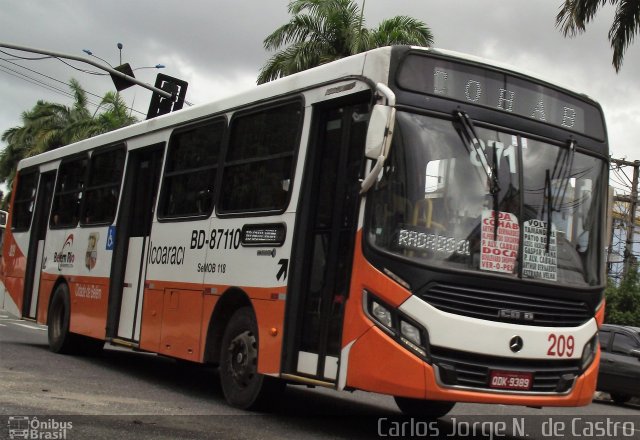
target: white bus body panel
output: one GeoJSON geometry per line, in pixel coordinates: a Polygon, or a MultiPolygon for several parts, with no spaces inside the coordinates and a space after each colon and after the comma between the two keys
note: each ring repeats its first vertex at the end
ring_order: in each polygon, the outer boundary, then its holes
{"type": "Polygon", "coordinates": [[[598,329],[594,318],[579,327],[540,327],[489,321],[447,313],[439,310],[414,295],[404,302],[399,308],[402,312],[423,326],[428,331],[430,345],[461,351],[520,359],[559,359],[559,357],[551,357],[547,354],[550,349],[549,334],[573,336],[575,341],[572,355],[563,357],[563,359],[580,359],[584,345],[594,336],[598,329]],[[515,336],[520,336],[524,342],[523,348],[517,353],[512,352],[509,347],[509,341],[515,336]]]}
{"type": "Polygon", "coordinates": [[[36,318],[38,300],[39,296],[39,292],[43,254],[45,240],[39,240],[37,246],[36,253],[37,251],[35,269],[33,276],[33,284],[31,302],[29,314],[29,317],[36,318]]]}
{"type": "MultiPolygon", "coordinates": [[[[208,243],[203,243],[203,248],[191,248],[191,243],[193,231],[209,231],[209,219],[180,222],[154,222],[150,237],[149,250],[147,257],[147,280],[162,281],[170,281],[202,285],[204,277],[202,273],[197,272],[198,264],[205,264],[208,243]]],[[[206,239],[210,239],[207,234],[206,239]]]]}
{"type": "Polygon", "coordinates": [[[128,251],[122,297],[118,330],[118,337],[129,339],[133,339],[133,333],[136,314],[136,309],[141,308],[142,298],[142,294],[144,290],[144,280],[140,280],[141,274],[144,274],[144,262],[143,257],[145,237],[133,237],[129,239],[128,247],[128,251]]]}
{"type": "Polygon", "coordinates": [[[106,249],[106,241],[108,233],[108,226],[92,228],[54,229],[48,231],[42,265],[42,271],[52,275],[78,276],[99,278],[106,279],[110,277],[112,251],[106,249]],[[92,234],[96,238],[95,253],[95,265],[89,265],[86,259],[89,248],[89,238],[92,234]],[[61,259],[60,254],[66,258],[61,259]]]}

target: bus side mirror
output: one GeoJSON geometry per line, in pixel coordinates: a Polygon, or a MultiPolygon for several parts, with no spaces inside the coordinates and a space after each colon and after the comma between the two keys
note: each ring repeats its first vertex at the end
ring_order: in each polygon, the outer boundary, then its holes
{"type": "Polygon", "coordinates": [[[375,182],[380,174],[389,151],[391,140],[393,133],[395,118],[395,107],[377,104],[373,107],[367,132],[365,147],[365,154],[367,158],[377,160],[369,173],[362,182],[360,194],[367,192],[375,182]]]}
{"type": "Polygon", "coordinates": [[[365,154],[367,158],[376,160],[379,156],[383,155],[383,149],[386,137],[389,131],[389,124],[391,115],[393,108],[385,105],[376,104],[373,108],[370,118],[366,139],[365,154]]]}

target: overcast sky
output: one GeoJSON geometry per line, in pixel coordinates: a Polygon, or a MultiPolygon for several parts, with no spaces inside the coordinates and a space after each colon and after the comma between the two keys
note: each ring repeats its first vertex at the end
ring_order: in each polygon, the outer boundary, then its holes
{"type": "MultiPolygon", "coordinates": [[[[50,0],[44,1],[0,0],[0,42],[20,45],[83,56],[83,48],[115,65],[119,63],[118,42],[123,44],[122,59],[135,68],[163,63],[168,67],[162,72],[189,81],[187,100],[196,105],[252,87],[258,72],[270,55],[262,47],[263,38],[288,19],[287,0],[185,0],[111,1],[50,0]]],[[[640,150],[636,141],[640,136],[640,40],[628,50],[621,72],[617,75],[611,64],[611,54],[607,34],[613,15],[612,7],[605,7],[583,35],[571,39],[563,37],[555,26],[555,18],[562,0],[367,0],[365,11],[366,26],[374,27],[385,17],[408,15],[423,21],[432,28],[436,47],[465,52],[522,68],[585,93],[601,103],[605,112],[613,158],[640,159],[640,150]]],[[[57,81],[68,82],[71,77],[78,79],[88,92],[100,96],[113,88],[110,78],[79,72],[55,60],[23,61],[0,53],[0,132],[20,123],[20,113],[31,108],[39,98],[69,104],[71,99],[24,79],[23,74],[67,92],[68,86],[57,81]],[[5,60],[19,64],[47,76],[25,70],[5,60]]],[[[123,94],[128,104],[143,114],[135,113],[142,119],[148,107],[150,92],[136,86],[123,94]]],[[[155,73],[151,68],[135,71],[139,79],[153,84],[155,73]]],[[[91,101],[97,103],[100,99],[91,95],[91,101]]]]}

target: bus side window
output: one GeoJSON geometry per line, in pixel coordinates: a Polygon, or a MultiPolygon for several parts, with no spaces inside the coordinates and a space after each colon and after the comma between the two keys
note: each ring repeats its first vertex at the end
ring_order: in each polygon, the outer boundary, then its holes
{"type": "Polygon", "coordinates": [[[217,173],[219,154],[226,125],[226,120],[218,119],[194,126],[178,129],[172,134],[169,144],[160,198],[159,213],[159,218],[173,218],[209,215],[213,208],[214,187],[217,173]]]}
{"type": "Polygon", "coordinates": [[[269,107],[237,116],[231,122],[231,135],[224,166],[219,212],[224,213],[266,211],[276,211],[285,209],[288,201],[295,167],[294,159],[302,123],[302,107],[300,102],[291,102],[283,105],[269,107]]]}
{"type": "Polygon", "coordinates": [[[21,171],[18,175],[18,184],[13,208],[12,229],[16,231],[27,231],[30,227],[34,204],[39,172],[31,171],[27,172],[21,171]]]}
{"type": "Polygon", "coordinates": [[[97,224],[110,223],[114,220],[116,211],[125,159],[125,151],[123,147],[116,149],[110,149],[107,151],[93,153],[91,157],[89,179],[84,198],[84,203],[81,218],[81,224],[97,224]]]}
{"type": "Polygon", "coordinates": [[[88,159],[85,157],[78,157],[63,162],[60,166],[53,202],[53,206],[50,221],[50,226],[56,228],[72,228],[77,226],[80,213],[80,204],[82,199],[88,165],[88,159]]]}

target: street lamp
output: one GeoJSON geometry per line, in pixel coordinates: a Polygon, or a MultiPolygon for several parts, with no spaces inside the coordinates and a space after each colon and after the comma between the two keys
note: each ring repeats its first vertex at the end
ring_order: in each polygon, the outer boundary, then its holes
{"type": "MultiPolygon", "coordinates": [[[[108,65],[113,68],[113,67],[109,62],[102,58],[96,55],[89,49],[82,49],[82,51],[88,55],[100,60],[108,65]]],[[[132,70],[149,69],[162,69],[167,67],[163,64],[157,64],[153,66],[149,66],[139,67],[132,70]]],[[[122,65],[122,55],[123,43],[117,43],[117,46],[120,52],[119,55],[120,65],[122,65]]]]}
{"type": "Polygon", "coordinates": [[[161,64],[157,64],[154,66],[147,66],[135,68],[133,69],[134,71],[142,69],[162,69],[166,67],[165,65],[161,64]]]}
{"type": "Polygon", "coordinates": [[[92,51],[88,49],[82,49],[82,51],[88,55],[98,59],[102,61],[108,65],[113,68],[113,66],[107,61],[102,58],[99,57],[92,53],[92,51]]]}
{"type": "MultiPolygon", "coordinates": [[[[83,49],[83,52],[90,56],[97,58],[108,65],[113,69],[132,78],[135,78],[133,71],[143,69],[162,69],[166,67],[164,64],[157,64],[153,66],[145,66],[132,69],[129,63],[122,64],[122,55],[123,43],[117,43],[117,47],[120,51],[119,55],[120,63],[117,67],[113,67],[109,62],[97,56],[89,49],[83,49]]],[[[118,92],[119,92],[133,85],[132,82],[117,75],[115,76],[110,72],[111,77],[118,92]]]]}
{"type": "MultiPolygon", "coordinates": [[[[83,52],[98,59],[99,59],[104,62],[108,65],[112,67],[113,67],[110,63],[102,58],[99,57],[92,53],[93,52],[89,49],[83,49],[83,52]]],[[[119,61],[120,61],[119,65],[122,65],[122,54],[123,44],[121,43],[117,43],[117,47],[119,50],[119,61]]]]}

